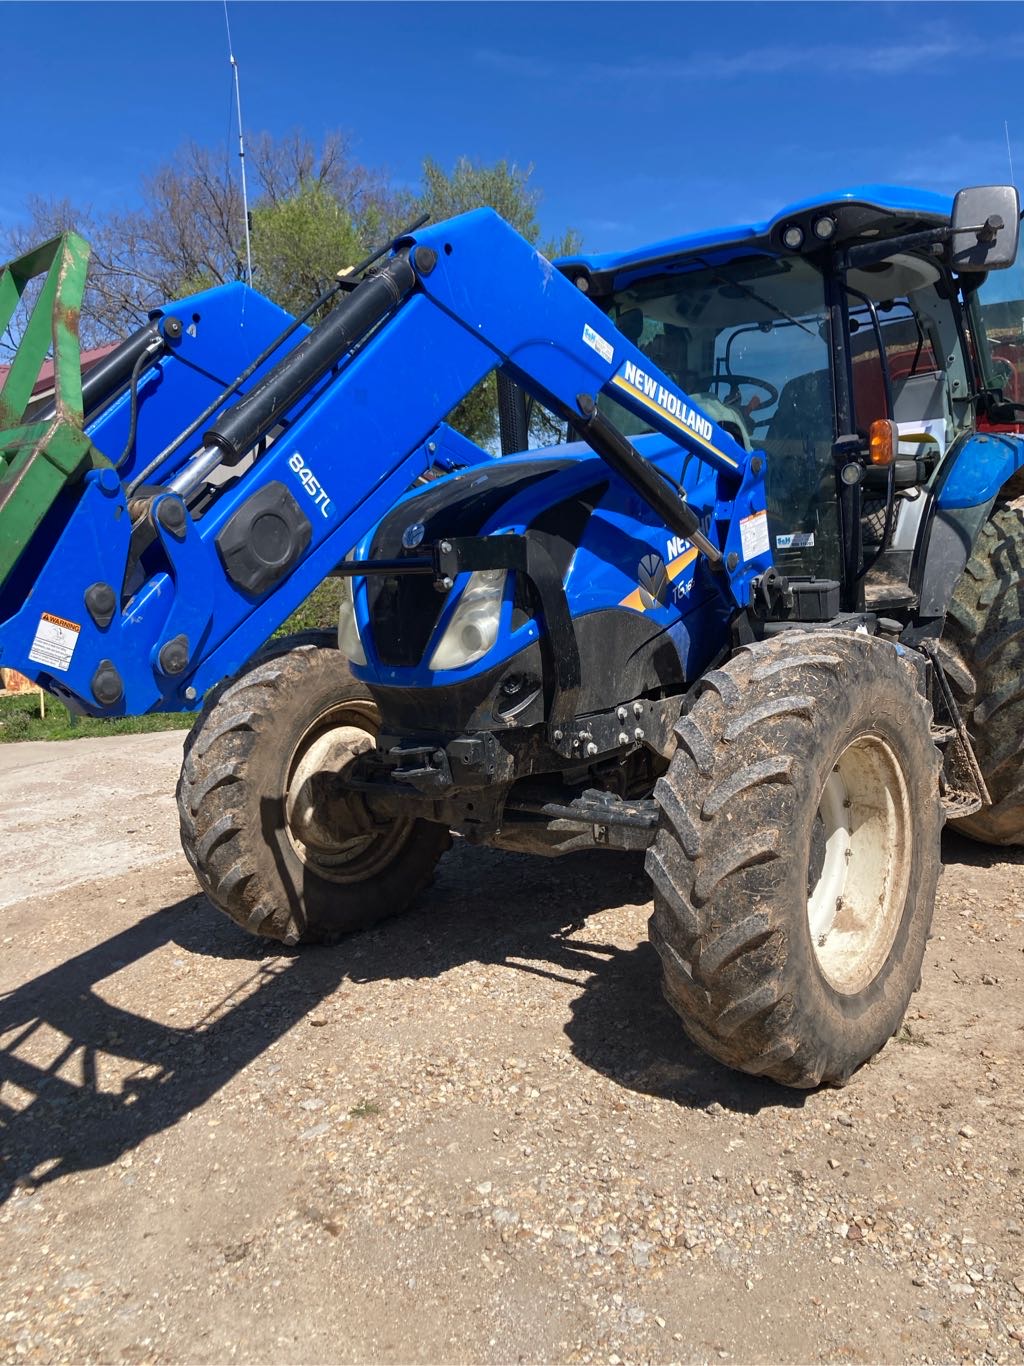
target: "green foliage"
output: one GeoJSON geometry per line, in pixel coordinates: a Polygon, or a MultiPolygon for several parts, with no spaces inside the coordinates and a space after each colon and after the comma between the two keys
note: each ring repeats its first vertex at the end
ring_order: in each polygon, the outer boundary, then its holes
{"type": "MultiPolygon", "coordinates": [[[[503,159],[490,167],[461,156],[448,174],[431,158],[424,160],[422,205],[437,222],[485,205],[491,207],[531,243],[538,244],[540,229],[537,214],[542,192],[530,184],[534,166],[522,168],[503,159]]],[[[492,374],[474,388],[449,416],[448,422],[479,445],[491,446],[498,434],[496,382],[492,374]]],[[[561,238],[541,244],[540,249],[550,258],[573,253],[581,249],[581,239],[570,229],[561,238]]]]}
{"type": "Polygon", "coordinates": [[[73,717],[62,704],[50,698],[45,701],[46,715],[40,719],[38,695],[29,693],[0,697],[0,743],[28,740],[56,740],[171,730],[190,729],[195,720],[193,713],[165,713],[110,719],[73,717]]]}
{"type": "MultiPolygon", "coordinates": [[[[538,212],[542,194],[532,181],[533,167],[500,160],[491,166],[459,156],[449,172],[430,157],[424,161],[420,194],[392,186],[382,172],[363,167],[349,156],[350,138],[334,131],[315,143],[295,130],[281,138],[261,134],[250,139],[251,242],[255,285],[290,313],[302,311],[325,290],[340,269],[353,264],[425,209],[436,222],[485,205],[493,209],[550,258],[580,250],[580,238],[572,231],[542,242],[538,212]]],[[[245,276],[244,215],[238,182],[223,151],[188,143],[141,180],[139,208],[100,215],[64,200],[30,199],[24,224],[6,235],[5,255],[14,256],[67,227],[77,227],[93,245],[89,285],[82,313],[82,335],[87,345],[121,336],[145,322],[153,306],[245,276]]],[[[476,443],[493,448],[497,435],[496,386],[492,375],[474,389],[448,419],[476,443]]],[[[531,435],[535,445],[555,439],[558,428],[538,411],[531,435]]],[[[0,338],[1,352],[11,341],[0,338]]]]}
{"type": "Polygon", "coordinates": [[[363,1099],[350,1109],[349,1115],[355,1118],[374,1117],[382,1114],[382,1108],[377,1102],[367,1099],[363,1099]]]}
{"type": "Polygon", "coordinates": [[[338,579],[327,579],[317,587],[303,603],[286,620],[275,634],[275,638],[313,629],[337,630],[340,610],[341,584],[338,579]]]}
{"type": "Polygon", "coordinates": [[[363,244],[349,215],[328,188],[323,183],[314,182],[301,185],[293,196],[263,203],[252,213],[252,245],[254,268],[254,284],[287,311],[298,314],[323,292],[340,269],[354,265],[364,254],[363,244]]]}

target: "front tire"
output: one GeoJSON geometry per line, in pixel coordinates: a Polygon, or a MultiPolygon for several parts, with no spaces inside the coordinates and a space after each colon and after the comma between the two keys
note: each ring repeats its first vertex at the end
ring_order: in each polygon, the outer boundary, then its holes
{"type": "Polygon", "coordinates": [[[445,828],[422,820],[376,819],[358,792],[344,789],[344,770],[373,743],[379,723],[376,706],[325,632],[275,642],[234,679],[216,689],[188,736],[177,794],[183,850],[211,902],[249,932],[289,943],[333,942],[343,934],[372,926],[407,909],[427,885],[451,838],[445,828]]]}
{"type": "Polygon", "coordinates": [[[697,700],[677,727],[678,750],[655,792],[662,811],[661,829],[646,859],[656,902],[649,935],[662,960],[664,993],[695,1043],[729,1066],[797,1087],[843,1083],[896,1032],[919,979],[936,890],[942,817],[938,788],[939,756],[930,737],[930,707],[918,690],[913,669],[892,644],[846,632],[786,634],[744,650],[705,677],[697,700]]]}

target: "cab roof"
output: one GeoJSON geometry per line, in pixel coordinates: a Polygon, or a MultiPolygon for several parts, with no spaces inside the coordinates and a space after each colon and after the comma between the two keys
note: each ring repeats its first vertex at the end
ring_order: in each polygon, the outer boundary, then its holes
{"type": "Polygon", "coordinates": [[[949,221],[953,202],[952,197],[918,189],[881,184],[868,184],[817,196],[790,204],[766,221],[703,231],[660,241],[627,251],[576,255],[560,258],[556,263],[562,271],[572,266],[582,267],[592,274],[614,274],[652,261],[686,255],[692,252],[762,240],[767,242],[786,220],[806,218],[813,211],[859,204],[893,217],[895,231],[907,231],[909,222],[924,229],[939,220],[949,221]]]}

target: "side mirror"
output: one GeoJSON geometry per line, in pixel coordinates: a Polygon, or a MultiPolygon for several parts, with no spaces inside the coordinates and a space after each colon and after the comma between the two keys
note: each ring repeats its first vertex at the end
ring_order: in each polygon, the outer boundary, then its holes
{"type": "Polygon", "coordinates": [[[1020,219],[1020,202],[1017,190],[1013,185],[994,185],[964,188],[955,197],[951,220],[950,265],[960,273],[980,272],[1006,268],[1013,264],[1017,254],[1020,219]]]}

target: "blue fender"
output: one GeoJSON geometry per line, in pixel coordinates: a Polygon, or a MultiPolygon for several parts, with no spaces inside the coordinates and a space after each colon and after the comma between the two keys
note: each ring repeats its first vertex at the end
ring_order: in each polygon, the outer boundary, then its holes
{"type": "Polygon", "coordinates": [[[953,447],[940,469],[932,494],[932,514],[927,522],[919,556],[918,592],[919,598],[918,617],[926,620],[944,617],[958,580],[963,572],[978,536],[1001,490],[1024,465],[1024,437],[1013,434],[981,432],[969,435],[953,447]]]}

